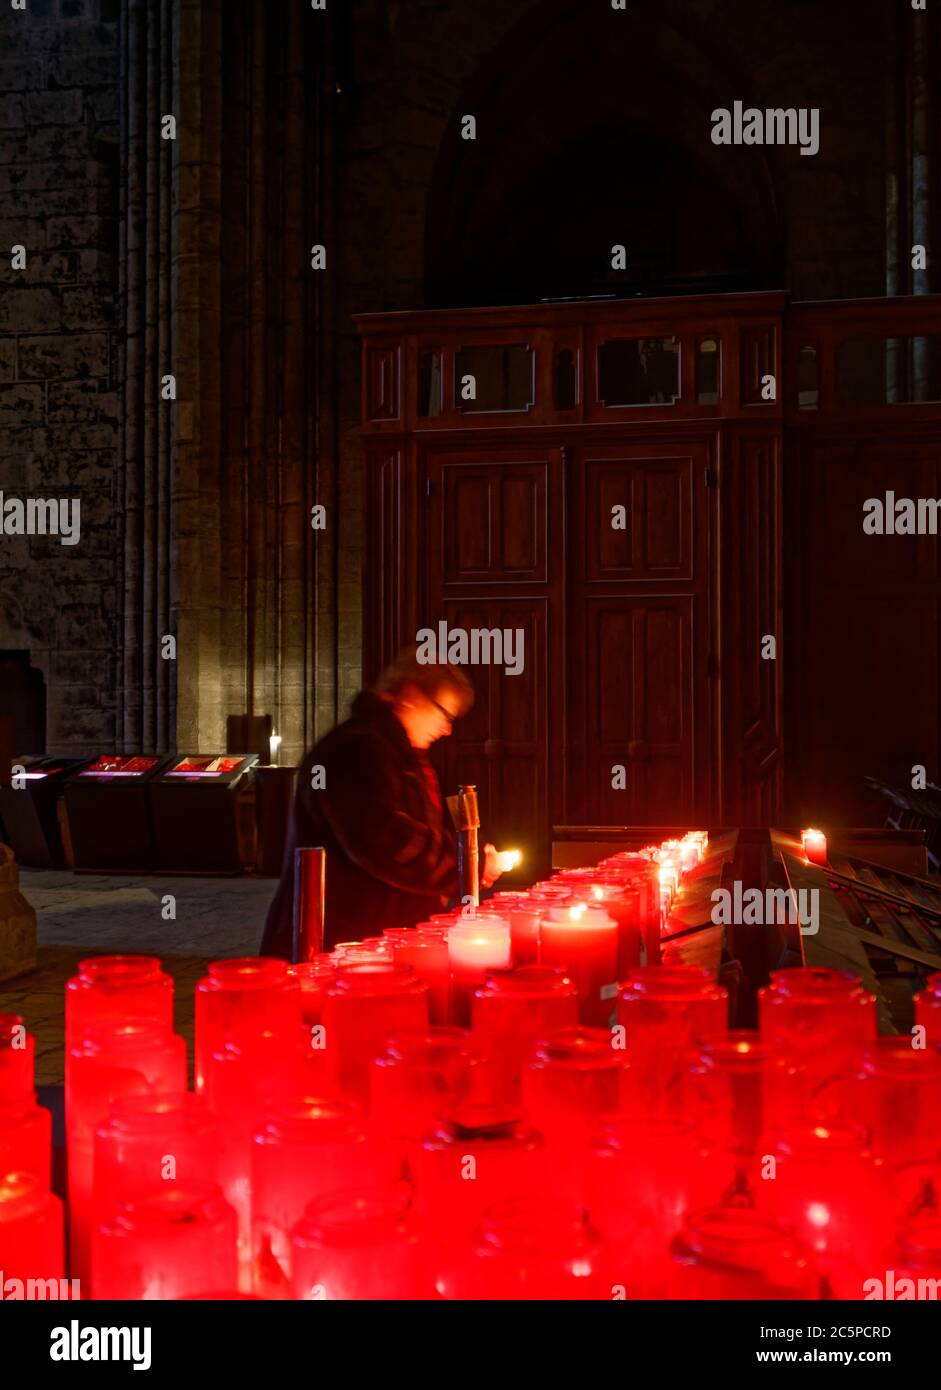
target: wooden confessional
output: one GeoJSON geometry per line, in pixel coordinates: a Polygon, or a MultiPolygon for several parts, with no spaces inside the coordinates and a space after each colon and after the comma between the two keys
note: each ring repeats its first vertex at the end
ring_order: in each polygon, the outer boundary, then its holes
{"type": "MultiPolygon", "coordinates": [[[[841,674],[855,660],[831,649],[836,608],[850,589],[881,582],[878,546],[863,544],[856,503],[882,475],[880,461],[904,447],[924,489],[940,496],[941,407],[923,403],[928,386],[914,335],[941,331],[937,298],[793,305],[778,292],[639,301],[607,301],[359,316],[367,517],[364,601],[366,681],[423,627],[523,629],[526,669],[515,677],[491,665],[468,668],[478,694],[474,709],[440,750],[445,784],[477,783],[485,829],[496,841],[526,846],[532,863],[546,863],[552,824],[772,824],[782,816],[785,723],[796,806],[836,745],[834,720],[860,722],[860,710],[840,711],[841,674]],[[818,494],[836,487],[856,577],[827,562],[827,507],[818,494]]],[[[924,559],[895,557],[895,588],[939,600],[937,546],[924,559]]],[[[842,752],[830,764],[846,774],[842,752]]]]}

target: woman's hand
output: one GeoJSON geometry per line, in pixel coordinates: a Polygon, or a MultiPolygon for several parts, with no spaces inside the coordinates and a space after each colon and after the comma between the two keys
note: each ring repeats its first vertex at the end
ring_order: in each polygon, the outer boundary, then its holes
{"type": "Polygon", "coordinates": [[[484,862],[480,877],[481,886],[488,889],[502,874],[498,861],[498,853],[493,843],[487,843],[484,847],[484,862]]]}

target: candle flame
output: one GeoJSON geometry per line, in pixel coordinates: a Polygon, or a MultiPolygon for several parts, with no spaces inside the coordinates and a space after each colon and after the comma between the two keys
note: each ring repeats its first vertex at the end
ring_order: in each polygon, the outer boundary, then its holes
{"type": "Polygon", "coordinates": [[[523,857],[521,851],[517,849],[502,851],[497,853],[498,866],[501,872],[508,872],[517,867],[521,862],[523,857]]]}
{"type": "Polygon", "coordinates": [[[569,917],[574,921],[579,920],[585,912],[586,906],[585,904],[576,904],[569,908],[569,917]]]}

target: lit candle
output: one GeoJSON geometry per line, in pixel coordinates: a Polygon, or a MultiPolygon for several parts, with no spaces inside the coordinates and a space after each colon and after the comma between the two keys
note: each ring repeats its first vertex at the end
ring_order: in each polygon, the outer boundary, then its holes
{"type": "Polygon", "coordinates": [[[283,738],[277,734],[273,733],[269,738],[269,757],[270,765],[274,766],[278,764],[280,746],[283,738]]]}
{"type": "Polygon", "coordinates": [[[543,965],[562,967],[572,976],[578,989],[580,1018],[583,1023],[604,1026],[612,1013],[617,990],[617,971],[619,935],[617,922],[601,907],[580,902],[569,906],[551,908],[540,924],[540,958],[543,965]]]}
{"type": "Polygon", "coordinates": [[[522,853],[517,849],[498,852],[497,859],[498,867],[501,873],[506,873],[511,871],[521,863],[522,859],[522,853]]]}
{"type": "Polygon", "coordinates": [[[451,982],[451,1006],[452,1022],[467,1028],[470,1022],[470,1001],[474,989],[485,980],[488,970],[509,969],[511,962],[510,926],[506,919],[494,916],[471,918],[450,928],[448,935],[448,947],[451,982]]]}
{"type": "Polygon", "coordinates": [[[806,829],[801,832],[802,847],[806,858],[808,862],[824,866],[827,864],[827,843],[825,834],[817,829],[806,829]]]}

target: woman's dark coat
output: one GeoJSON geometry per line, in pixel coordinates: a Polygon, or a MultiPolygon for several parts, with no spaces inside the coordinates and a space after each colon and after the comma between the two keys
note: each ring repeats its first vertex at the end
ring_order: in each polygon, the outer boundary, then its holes
{"type": "Polygon", "coordinates": [[[456,841],[450,826],[446,824],[434,772],[424,755],[412,747],[389,703],[366,691],[354,700],[351,718],[326,735],[305,758],[298,771],[282,876],[268,915],[261,948],[262,954],[291,958],[294,884],[293,850],[297,847],[322,847],[327,850],[325,933],[325,951],[337,942],[379,935],[387,927],[410,926],[442,908],[457,892],[456,841]],[[312,789],[312,769],[323,766],[323,787],[312,789]]]}

